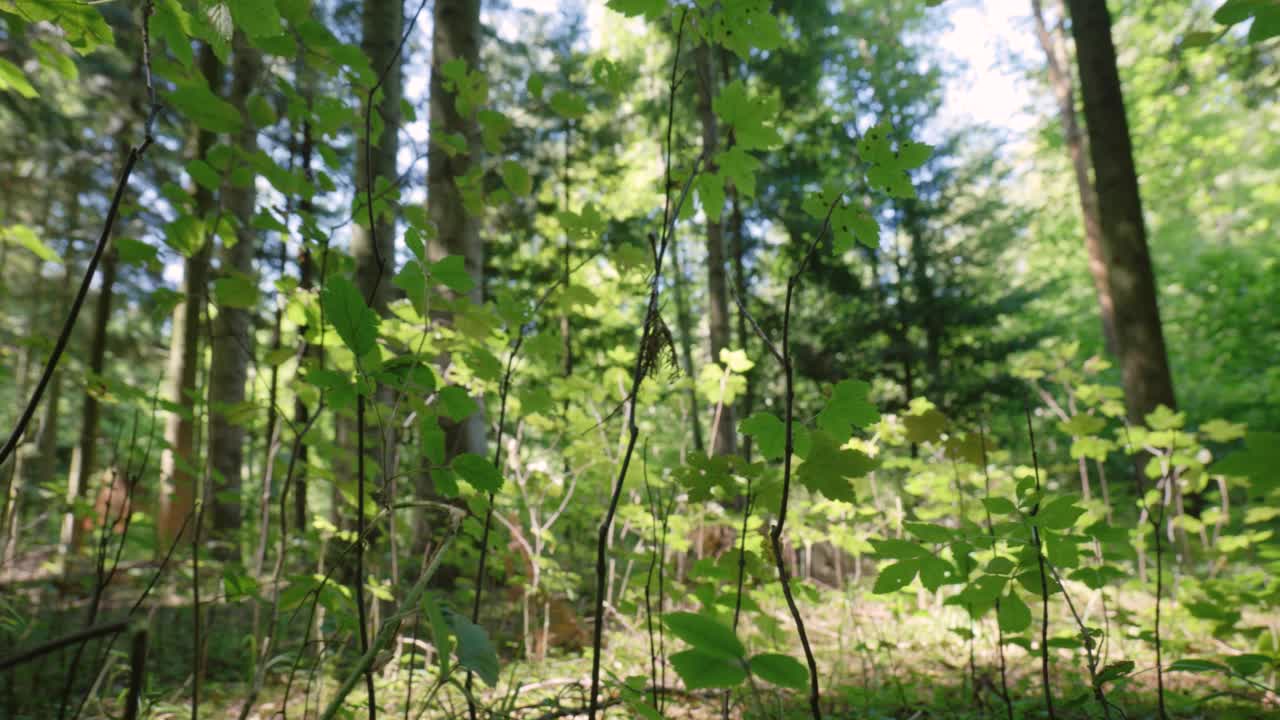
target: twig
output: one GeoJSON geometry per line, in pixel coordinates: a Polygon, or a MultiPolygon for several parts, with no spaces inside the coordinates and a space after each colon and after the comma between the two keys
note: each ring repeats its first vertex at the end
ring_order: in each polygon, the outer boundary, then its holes
{"type": "MultiPolygon", "coordinates": [[[[1056,716],[1054,708],[1050,677],[1050,666],[1048,642],[1049,608],[1049,596],[1048,581],[1039,527],[1033,524],[1031,528],[1033,543],[1037,558],[1039,570],[1042,603],[1041,646],[1040,650],[1042,683],[1047,713],[1051,720],[1055,720],[1056,716]]],[[[1024,404],[1024,413],[1031,446],[1035,484],[1037,496],[1036,502],[1030,514],[1033,519],[1038,513],[1041,505],[1041,485],[1039,475],[1038,456],[1029,407],[1024,404]]]]}
{"type": "Polygon", "coordinates": [[[44,643],[6,658],[0,659],[0,673],[66,647],[88,641],[96,638],[116,634],[128,628],[129,620],[123,620],[84,629],[44,643]]]}

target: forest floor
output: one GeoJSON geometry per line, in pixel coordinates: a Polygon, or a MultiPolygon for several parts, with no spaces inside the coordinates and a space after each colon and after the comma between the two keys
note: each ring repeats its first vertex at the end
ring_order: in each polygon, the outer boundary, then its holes
{"type": "MultiPolygon", "coordinates": [[[[926,593],[889,599],[850,591],[827,591],[803,609],[823,681],[823,706],[827,718],[1047,718],[1038,646],[1039,618],[1025,634],[1032,651],[1007,642],[1004,657],[1010,705],[1003,700],[994,619],[971,625],[963,609],[940,605],[926,593]]],[[[535,720],[584,717],[591,657],[589,651],[559,652],[541,661],[505,661],[498,686],[481,691],[488,718],[535,720]]],[[[1105,695],[1115,719],[1159,718],[1155,655],[1148,630],[1155,606],[1148,595],[1108,593],[1110,627],[1098,667],[1128,659],[1136,666],[1128,678],[1105,685],[1105,695]]],[[[1279,698],[1254,686],[1214,676],[1165,671],[1163,680],[1167,716],[1174,718],[1280,718],[1279,698]]],[[[467,718],[464,696],[447,687],[424,705],[422,696],[432,680],[420,668],[412,673],[387,662],[376,682],[380,718],[467,718]]],[[[1069,617],[1053,618],[1049,629],[1051,672],[1056,719],[1105,717],[1091,689],[1083,651],[1053,646],[1072,637],[1074,625],[1069,617]]],[[[1239,653],[1166,601],[1162,637],[1165,668],[1177,659],[1239,653]]],[[[602,698],[618,698],[613,682],[630,676],[650,676],[649,640],[642,626],[608,634],[602,698]]],[[[810,715],[803,695],[759,684],[732,694],[730,718],[806,718],[810,715]]],[[[664,718],[723,718],[723,691],[685,692],[671,670],[656,683],[664,688],[664,718]]],[[[788,643],[790,620],[781,604],[769,602],[755,631],[740,633],[759,649],[783,648],[801,658],[799,644],[788,643]]],[[[318,682],[296,681],[287,706],[289,718],[313,718],[332,695],[336,680],[318,682]]],[[[244,696],[244,686],[224,684],[210,687],[207,718],[239,718],[244,696]]],[[[278,685],[268,688],[247,718],[264,720],[280,717],[283,695],[283,675],[278,685]]],[[[1102,603],[1083,591],[1079,608],[1087,624],[1096,621],[1102,603]]],[[[347,698],[356,718],[365,718],[363,683],[347,698]]],[[[623,705],[613,704],[604,716],[611,718],[637,717],[623,705]]],[[[155,706],[153,718],[186,717],[177,705],[172,716],[155,706]]],[[[667,654],[681,649],[679,640],[666,638],[667,654]]]]}

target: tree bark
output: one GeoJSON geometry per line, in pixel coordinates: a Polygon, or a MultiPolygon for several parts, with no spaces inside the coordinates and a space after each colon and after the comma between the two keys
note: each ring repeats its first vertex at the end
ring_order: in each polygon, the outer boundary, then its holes
{"type": "Polygon", "coordinates": [[[356,283],[374,310],[384,316],[394,291],[391,281],[394,269],[395,211],[389,197],[379,197],[379,189],[395,187],[397,172],[396,157],[401,116],[402,82],[401,64],[396,56],[402,33],[402,3],[389,0],[367,0],[364,4],[362,47],[376,75],[383,78],[381,88],[372,108],[362,104],[362,117],[371,112],[381,119],[381,132],[376,121],[371,126],[376,134],[376,138],[361,137],[357,147],[355,179],[356,205],[360,210],[352,229],[351,252],[355,262],[356,283]],[[375,225],[370,229],[368,210],[365,204],[371,181],[375,208],[382,206],[387,209],[375,214],[375,225]]]}
{"type": "Polygon", "coordinates": [[[1069,60],[1060,30],[1051,31],[1044,16],[1041,0],[1032,0],[1037,38],[1045,55],[1050,84],[1053,91],[1078,193],[1088,265],[1098,301],[1106,351],[1114,357],[1117,352],[1115,333],[1115,310],[1103,245],[1102,228],[1096,191],[1090,178],[1087,142],[1079,125],[1075,104],[1073,81],[1068,65],[1069,60]]]}
{"type": "Polygon", "coordinates": [[[1138,182],[1111,32],[1111,18],[1105,2],[1097,0],[1068,0],[1076,49],[1092,165],[1094,169],[1104,249],[1109,270],[1110,287],[1115,307],[1115,329],[1129,422],[1138,424],[1160,404],[1175,409],[1175,397],[1158,306],[1156,286],[1145,230],[1138,182]]]}
{"type": "MultiPolygon", "coordinates": [[[[686,290],[686,277],[680,251],[680,244],[678,240],[671,243],[672,268],[671,279],[676,311],[677,328],[679,332],[679,346],[683,372],[689,378],[695,378],[692,351],[692,322],[686,290]]],[[[705,450],[697,390],[691,383],[687,391],[690,408],[690,419],[691,431],[695,452],[702,454],[705,450]]]]}
{"type": "MultiPolygon", "coordinates": [[[[211,250],[207,230],[203,246],[184,261],[184,275],[181,287],[183,298],[174,309],[172,331],[165,383],[165,398],[182,408],[184,412],[168,412],[165,424],[166,447],[161,455],[159,508],[157,528],[161,549],[178,540],[187,541],[194,528],[194,523],[185,523],[187,517],[194,509],[197,476],[195,472],[198,459],[195,442],[197,377],[201,311],[205,302],[211,250]]],[[[221,94],[221,65],[211,49],[203,44],[199,59],[202,74],[214,93],[221,94]]],[[[202,222],[215,205],[212,191],[197,185],[193,188],[194,213],[202,222]]],[[[203,158],[216,140],[215,134],[207,131],[197,131],[192,157],[203,158]]]]}
{"type": "MultiPolygon", "coordinates": [[[[242,524],[241,505],[244,427],[234,419],[234,410],[245,401],[245,388],[252,351],[251,310],[219,301],[212,334],[208,397],[209,405],[208,460],[212,468],[214,493],[212,536],[215,556],[223,560],[236,560],[239,556],[238,532],[242,524]]],[[[224,190],[226,210],[236,223],[235,243],[219,248],[219,278],[243,277],[256,286],[257,279],[252,271],[257,241],[252,223],[256,200],[255,185],[251,182],[244,187],[231,186],[224,190]]],[[[248,100],[261,72],[261,58],[242,35],[236,35],[229,100],[243,114],[243,125],[235,142],[245,156],[251,155],[257,150],[256,133],[248,108],[248,100]]]]}
{"type": "MultiPolygon", "coordinates": [[[[735,184],[729,183],[726,188],[726,196],[731,213],[725,230],[729,233],[734,287],[744,303],[752,294],[748,291],[745,265],[746,249],[744,219],[741,196],[735,184]]],[[[739,350],[747,351],[752,339],[745,306],[738,306],[736,316],[736,327],[739,350]]],[[[745,418],[751,415],[754,405],[754,367],[744,378],[746,383],[739,406],[741,416],[745,418]]],[[[752,438],[744,435],[740,451],[744,459],[750,463],[752,455],[752,438]]],[[[725,84],[732,82],[733,76],[732,64],[726,60],[722,65],[721,72],[722,79],[725,84]]],[[[731,148],[737,143],[732,129],[728,132],[727,146],[731,148]]]]}
{"type": "MultiPolygon", "coordinates": [[[[722,212],[724,208],[717,208],[717,220],[710,217],[711,208],[703,208],[708,215],[706,223],[707,293],[708,330],[711,362],[718,363],[721,350],[728,349],[730,338],[730,321],[728,309],[722,212]]],[[[718,122],[713,109],[713,100],[716,94],[717,76],[714,66],[716,59],[711,48],[704,43],[695,50],[695,60],[698,79],[697,110],[702,128],[703,152],[707,162],[706,173],[713,174],[718,170],[713,159],[718,150],[719,140],[718,122]]],[[[713,414],[712,440],[712,453],[718,455],[736,453],[736,424],[732,405],[726,405],[713,414]]]]}
{"type": "MultiPolygon", "coordinates": [[[[457,93],[447,88],[441,68],[451,61],[463,60],[469,71],[478,68],[480,34],[480,0],[439,0],[435,3],[430,94],[430,123],[433,129],[446,134],[456,134],[466,139],[466,151],[450,155],[439,142],[431,142],[428,159],[428,216],[438,230],[428,249],[433,259],[437,260],[448,255],[461,255],[475,284],[468,298],[475,303],[483,301],[483,246],[479,234],[479,218],[468,211],[459,179],[478,169],[481,147],[478,125],[472,113],[460,114],[456,102],[457,93]]],[[[485,455],[485,430],[483,413],[479,411],[460,423],[445,423],[446,460],[464,452],[485,455]]]]}

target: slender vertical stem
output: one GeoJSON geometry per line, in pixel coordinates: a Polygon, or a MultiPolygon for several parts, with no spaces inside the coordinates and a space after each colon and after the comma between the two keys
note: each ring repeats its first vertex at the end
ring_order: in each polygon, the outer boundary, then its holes
{"type": "MultiPolygon", "coordinates": [[[[1038,561],[1042,606],[1041,639],[1041,676],[1046,708],[1050,720],[1055,720],[1056,716],[1053,703],[1050,674],[1050,663],[1048,643],[1049,608],[1049,589],[1040,533],[1038,526],[1032,525],[1032,539],[1038,561]]],[[[1029,407],[1024,406],[1026,424],[1031,446],[1037,501],[1031,512],[1033,519],[1039,510],[1041,486],[1039,477],[1038,456],[1029,407]]]]}
{"type": "MultiPolygon", "coordinates": [[[[358,618],[360,646],[362,654],[368,651],[369,644],[366,607],[363,588],[364,580],[365,504],[365,397],[362,391],[357,398],[357,536],[354,550],[356,571],[353,583],[358,618]]],[[[375,689],[371,665],[366,667],[364,672],[368,703],[368,720],[376,720],[376,704],[375,689]]]]}
{"type": "Polygon", "coordinates": [[[653,274],[650,282],[649,295],[632,374],[627,417],[627,445],[611,493],[605,516],[599,528],[596,546],[596,579],[592,655],[591,686],[587,713],[589,720],[595,720],[599,709],[600,670],[603,635],[608,543],[627,473],[639,434],[639,427],[636,419],[640,387],[654,360],[651,342],[661,320],[658,314],[658,304],[665,254],[670,244],[675,222],[701,167],[703,158],[699,157],[692,168],[678,200],[672,205],[670,174],[677,73],[687,12],[683,12],[677,30],[669,89],[667,134],[664,159],[666,177],[662,232],[660,238],[650,237],[653,254],[653,274]]]}
{"type": "MultiPolygon", "coordinates": [[[[1008,687],[1006,660],[1004,650],[1004,637],[1002,629],[997,621],[997,646],[1002,697],[1005,704],[1008,720],[1014,720],[1013,709],[1008,687]]],[[[991,486],[984,427],[979,425],[979,435],[985,487],[985,494],[986,498],[991,498],[991,486]]],[[[984,506],[986,528],[991,541],[991,549],[994,555],[996,549],[996,536],[990,512],[984,506]]],[[[997,596],[995,607],[998,617],[1000,605],[999,597],[997,596]]]]}

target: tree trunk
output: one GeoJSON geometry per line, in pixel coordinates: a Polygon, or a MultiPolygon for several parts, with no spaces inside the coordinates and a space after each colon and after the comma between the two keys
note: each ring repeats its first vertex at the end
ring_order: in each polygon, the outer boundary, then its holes
{"type": "Polygon", "coordinates": [[[1041,0],[1032,0],[1037,37],[1046,58],[1049,79],[1056,101],[1065,142],[1072,165],[1079,199],[1088,265],[1098,300],[1105,346],[1109,354],[1116,356],[1115,310],[1104,252],[1101,221],[1099,215],[1097,194],[1090,178],[1087,143],[1078,122],[1072,77],[1068,68],[1069,59],[1060,32],[1051,32],[1044,18],[1041,0]]]}
{"type": "MultiPolygon", "coordinates": [[[[194,523],[187,523],[187,531],[178,537],[188,516],[194,509],[198,455],[195,444],[197,376],[201,312],[205,301],[211,249],[207,230],[202,247],[185,260],[181,290],[183,297],[174,310],[170,348],[165,381],[165,398],[182,408],[183,412],[168,412],[165,423],[165,448],[161,457],[159,508],[157,527],[161,554],[172,542],[189,539],[194,523]]],[[[219,94],[221,84],[221,65],[208,45],[202,45],[199,60],[203,76],[213,92],[219,94]]],[[[202,221],[214,206],[213,193],[197,184],[193,189],[194,213],[202,221]]],[[[215,134],[207,131],[198,131],[192,157],[203,158],[216,140],[215,134]]]]}
{"type": "MultiPolygon", "coordinates": [[[[679,333],[679,346],[683,373],[689,378],[695,378],[692,351],[692,320],[686,290],[686,276],[680,252],[680,241],[671,242],[672,270],[671,279],[676,311],[677,328],[679,333]]],[[[701,454],[706,451],[702,431],[698,397],[696,388],[691,382],[687,391],[690,408],[690,422],[695,453],[701,454]]]]}
{"type": "MultiPolygon", "coordinates": [[[[298,443],[298,454],[296,460],[296,475],[293,487],[295,528],[304,532],[308,524],[308,468],[309,455],[308,444],[303,441],[298,443]]],[[[299,288],[305,292],[314,288],[314,270],[308,238],[304,236],[301,240],[298,258],[299,276],[299,288]]],[[[302,170],[308,184],[314,184],[313,158],[314,144],[310,122],[304,121],[302,128],[302,139],[299,153],[302,170]]],[[[310,411],[305,402],[295,395],[294,406],[294,424],[298,431],[307,426],[310,419],[310,411]]],[[[304,224],[312,222],[313,201],[305,195],[299,202],[299,213],[304,224]]],[[[322,360],[322,348],[308,347],[305,351],[307,359],[322,360]]],[[[307,83],[303,83],[302,92],[307,101],[309,111],[311,103],[311,86],[307,83]]],[[[300,342],[306,335],[307,327],[299,330],[300,342]]]]}
{"type": "Polygon", "coordinates": [[[1069,0],[1090,148],[1095,177],[1104,248],[1115,309],[1115,329],[1129,421],[1134,424],[1143,423],[1146,415],[1160,405],[1175,409],[1175,397],[1157,301],[1157,292],[1146,236],[1137,176],[1111,33],[1111,19],[1106,4],[1097,0],[1069,0]]]}
{"type": "MultiPolygon", "coordinates": [[[[729,348],[730,322],[728,311],[723,224],[720,214],[724,208],[703,208],[708,215],[706,226],[706,245],[708,278],[707,297],[708,324],[711,362],[719,362],[720,351],[729,348]],[[713,211],[717,219],[709,217],[713,211]]],[[[713,109],[713,100],[716,94],[717,74],[714,67],[715,57],[711,48],[704,43],[694,51],[698,78],[697,110],[702,126],[703,153],[707,161],[706,173],[714,173],[718,170],[712,159],[718,150],[719,138],[718,122],[713,109]]],[[[713,415],[712,452],[718,455],[736,453],[736,424],[732,406],[726,405],[713,415]]]]}
{"type": "MultiPolygon", "coordinates": [[[[751,295],[748,291],[745,266],[746,252],[744,218],[740,194],[736,185],[729,183],[725,190],[730,209],[729,221],[726,229],[730,237],[734,288],[744,304],[751,295]]],[[[736,315],[736,326],[739,350],[747,351],[752,339],[746,308],[739,305],[736,315]]],[[[746,384],[739,406],[741,417],[751,416],[754,405],[754,368],[745,375],[746,384]]],[[[744,459],[750,462],[752,454],[752,438],[744,435],[740,450],[744,459]]],[[[722,65],[721,73],[723,82],[727,85],[733,80],[732,64],[726,60],[722,65]]],[[[732,148],[737,141],[731,128],[727,138],[727,147],[732,148]]]]}
{"type": "MultiPolygon", "coordinates": [[[[438,69],[453,61],[464,60],[468,71],[477,69],[479,60],[480,24],[480,0],[437,0],[434,10],[433,51],[430,91],[430,123],[433,130],[466,138],[466,151],[450,156],[439,142],[432,142],[429,149],[427,214],[437,228],[437,236],[430,242],[429,253],[436,260],[448,255],[461,255],[475,284],[468,298],[475,303],[482,302],[483,268],[483,247],[479,234],[479,218],[468,211],[460,179],[479,169],[481,143],[478,126],[472,113],[460,114],[456,105],[456,93],[445,86],[445,78],[438,69]]],[[[485,430],[483,413],[478,411],[460,424],[445,424],[447,460],[464,451],[485,455],[485,430]]]]}
{"type": "MultiPolygon", "coordinates": [[[[372,108],[362,105],[362,117],[374,112],[381,121],[381,132],[374,138],[364,137],[362,128],[356,155],[355,186],[359,211],[352,229],[351,252],[355,262],[356,283],[373,309],[383,316],[393,295],[395,220],[394,204],[386,197],[378,197],[381,189],[395,189],[397,174],[396,154],[401,115],[402,77],[400,62],[396,55],[402,33],[402,3],[388,0],[367,0],[364,4],[362,47],[376,75],[383,77],[380,94],[372,108]],[[369,208],[365,205],[371,182],[375,208],[386,208],[376,213],[373,228],[369,226],[369,208]]],[[[370,126],[377,132],[377,121],[370,126]]]]}
{"type": "MultiPolygon", "coordinates": [[[[252,352],[251,311],[239,302],[220,302],[217,306],[210,351],[208,457],[213,473],[213,538],[215,556],[223,560],[239,559],[238,533],[242,523],[241,505],[244,428],[234,417],[237,406],[244,402],[248,367],[252,352]]],[[[252,224],[256,200],[253,182],[244,187],[229,186],[225,191],[225,210],[236,222],[235,243],[220,247],[219,279],[243,278],[256,287],[257,280],[252,271],[257,239],[252,224]]],[[[236,35],[229,101],[243,112],[244,122],[236,143],[245,155],[252,155],[257,150],[256,133],[248,108],[248,100],[261,72],[260,56],[241,35],[236,35]]]]}

